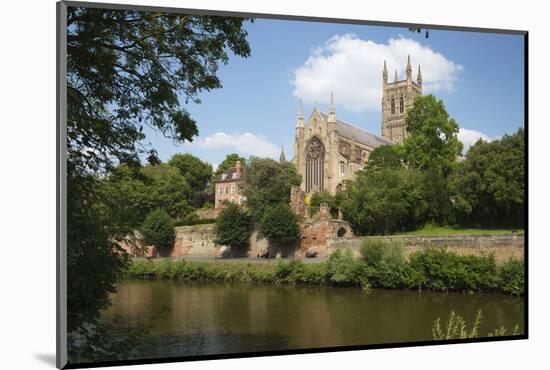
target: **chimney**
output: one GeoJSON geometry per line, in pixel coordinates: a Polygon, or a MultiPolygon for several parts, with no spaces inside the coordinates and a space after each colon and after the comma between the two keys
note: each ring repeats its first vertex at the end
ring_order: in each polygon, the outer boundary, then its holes
{"type": "Polygon", "coordinates": [[[241,161],[237,160],[235,165],[236,173],[236,177],[239,178],[241,177],[242,173],[242,166],[241,161]]]}

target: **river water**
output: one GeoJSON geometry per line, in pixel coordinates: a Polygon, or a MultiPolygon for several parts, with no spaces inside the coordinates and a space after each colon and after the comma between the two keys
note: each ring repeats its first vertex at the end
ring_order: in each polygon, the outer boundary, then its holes
{"type": "Polygon", "coordinates": [[[268,351],[432,340],[432,324],[438,316],[445,322],[452,310],[464,317],[470,325],[477,311],[482,310],[484,318],[479,333],[484,336],[502,325],[511,329],[517,324],[523,334],[524,302],[522,298],[491,294],[441,293],[375,289],[366,294],[357,288],[315,287],[285,287],[239,284],[204,283],[188,283],[173,281],[156,280],[152,281],[130,281],[119,284],[117,293],[112,296],[113,305],[103,313],[106,318],[118,315],[126,322],[148,322],[155,317],[151,331],[153,338],[152,352],[154,357],[186,356],[261,351],[268,351]]]}

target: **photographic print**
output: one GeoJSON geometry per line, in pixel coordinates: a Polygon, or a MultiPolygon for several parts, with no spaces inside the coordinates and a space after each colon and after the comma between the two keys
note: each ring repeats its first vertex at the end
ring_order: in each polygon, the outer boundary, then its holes
{"type": "Polygon", "coordinates": [[[59,129],[61,212],[58,367],[77,367],[296,353],[526,338],[526,162],[526,32],[231,13],[63,2],[58,4],[59,44],[59,129]]]}

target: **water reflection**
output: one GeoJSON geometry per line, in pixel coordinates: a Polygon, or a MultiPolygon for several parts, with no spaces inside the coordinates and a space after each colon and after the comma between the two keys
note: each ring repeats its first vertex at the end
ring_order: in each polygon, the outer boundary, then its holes
{"type": "Polygon", "coordinates": [[[157,320],[152,330],[155,346],[154,352],[160,357],[324,347],[430,340],[432,323],[438,316],[445,320],[453,309],[470,323],[478,310],[483,310],[484,319],[479,332],[484,335],[502,325],[511,329],[517,324],[523,333],[524,299],[500,295],[444,293],[423,293],[395,290],[374,290],[366,295],[356,288],[308,287],[279,287],[238,284],[194,284],[170,281],[133,281],[118,285],[118,293],[112,296],[113,306],[104,313],[107,318],[116,314],[131,322],[143,322],[159,315],[165,305],[172,310],[165,316],[157,320]]]}

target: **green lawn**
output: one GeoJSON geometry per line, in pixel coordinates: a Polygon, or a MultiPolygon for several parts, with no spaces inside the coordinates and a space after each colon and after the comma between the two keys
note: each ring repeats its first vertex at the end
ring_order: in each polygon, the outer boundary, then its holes
{"type": "Polygon", "coordinates": [[[414,231],[400,233],[397,235],[425,236],[434,236],[457,235],[475,235],[508,234],[514,231],[518,233],[523,234],[523,229],[492,229],[474,228],[452,227],[449,226],[445,227],[439,226],[427,225],[422,228],[414,231]]]}

